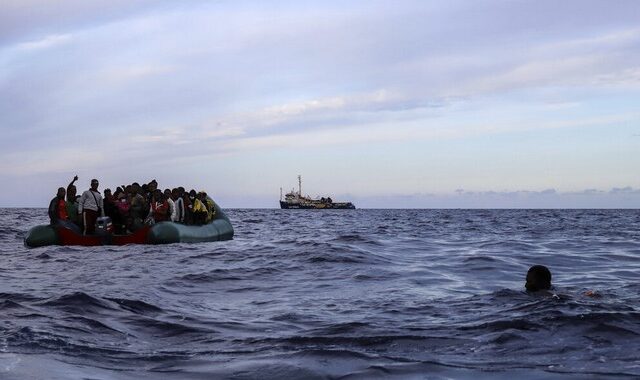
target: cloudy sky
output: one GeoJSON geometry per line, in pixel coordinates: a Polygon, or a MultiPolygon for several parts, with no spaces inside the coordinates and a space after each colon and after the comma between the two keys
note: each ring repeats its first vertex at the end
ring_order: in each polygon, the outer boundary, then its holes
{"type": "Polygon", "coordinates": [[[83,190],[93,176],[101,180],[101,188],[156,178],[162,187],[206,188],[223,207],[276,207],[280,188],[292,189],[301,173],[305,194],[353,200],[361,207],[640,207],[640,3],[636,1],[329,1],[171,1],[3,0],[0,4],[0,191],[0,206],[46,206],[58,186],[65,186],[77,172],[83,190]]]}

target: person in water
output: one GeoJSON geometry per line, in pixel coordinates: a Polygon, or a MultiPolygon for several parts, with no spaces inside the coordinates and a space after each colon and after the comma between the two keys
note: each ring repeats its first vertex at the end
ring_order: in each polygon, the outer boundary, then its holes
{"type": "MultiPolygon", "coordinates": [[[[540,265],[535,265],[529,268],[527,273],[525,287],[528,292],[543,292],[551,295],[555,298],[560,299],[561,297],[554,293],[554,288],[551,284],[551,280],[552,276],[550,271],[546,266],[540,265]]],[[[584,296],[595,298],[601,298],[602,296],[599,292],[592,290],[588,290],[583,293],[584,296]]]]}
{"type": "Polygon", "coordinates": [[[533,265],[528,271],[526,276],[526,280],[525,287],[528,292],[534,292],[543,290],[548,291],[552,289],[551,280],[551,273],[547,267],[542,265],[533,265]]]}
{"type": "Polygon", "coordinates": [[[90,189],[84,192],[81,197],[78,207],[78,211],[82,218],[84,229],[83,233],[86,235],[89,234],[94,234],[95,230],[95,224],[99,215],[105,217],[103,198],[98,189],[99,183],[97,179],[92,179],[91,182],[90,189]]]}

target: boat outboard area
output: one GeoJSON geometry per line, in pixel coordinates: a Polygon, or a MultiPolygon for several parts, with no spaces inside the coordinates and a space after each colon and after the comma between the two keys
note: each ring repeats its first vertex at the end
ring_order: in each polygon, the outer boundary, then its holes
{"type": "Polygon", "coordinates": [[[231,222],[224,212],[205,191],[186,190],[182,187],[160,190],[155,179],[144,185],[137,184],[119,186],[113,194],[109,188],[102,193],[98,191],[99,182],[95,179],[91,180],[91,188],[78,196],[75,185],[77,175],[66,188],[61,187],[49,205],[50,224],[35,226],[29,230],[24,240],[25,247],[39,247],[51,245],[75,245],[88,246],[107,245],[191,243],[229,240],[233,238],[234,232],[231,222]]]}

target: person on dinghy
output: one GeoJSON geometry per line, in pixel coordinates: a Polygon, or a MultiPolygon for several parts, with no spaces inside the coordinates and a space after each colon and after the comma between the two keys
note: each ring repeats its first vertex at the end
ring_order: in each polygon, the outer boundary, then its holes
{"type": "Polygon", "coordinates": [[[84,228],[84,234],[94,234],[95,230],[95,224],[99,216],[105,217],[103,198],[98,189],[99,183],[97,179],[91,179],[91,189],[84,191],[80,199],[78,210],[79,213],[82,217],[84,228]]]}

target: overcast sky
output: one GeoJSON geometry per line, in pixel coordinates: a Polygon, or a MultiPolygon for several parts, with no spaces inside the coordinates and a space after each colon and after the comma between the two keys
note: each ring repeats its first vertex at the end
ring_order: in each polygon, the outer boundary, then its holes
{"type": "Polygon", "coordinates": [[[0,3],[0,151],[0,206],[46,206],[59,186],[65,186],[77,172],[81,191],[94,176],[101,180],[101,188],[156,178],[161,186],[206,189],[224,207],[276,207],[282,186],[286,191],[297,185],[296,175],[303,175],[303,192],[316,197],[330,195],[336,200],[354,200],[359,207],[640,207],[640,1],[300,1],[169,1],[5,0],[0,3]]]}

